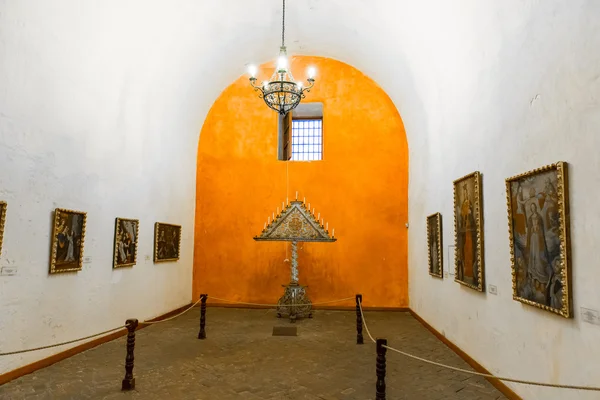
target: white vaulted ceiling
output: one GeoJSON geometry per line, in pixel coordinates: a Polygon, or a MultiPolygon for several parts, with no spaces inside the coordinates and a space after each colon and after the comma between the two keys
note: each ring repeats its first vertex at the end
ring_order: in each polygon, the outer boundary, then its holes
{"type": "MultiPolygon", "coordinates": [[[[281,1],[277,0],[165,0],[94,1],[60,0],[56,2],[7,0],[2,3],[1,28],[7,39],[1,47],[4,67],[27,56],[27,63],[41,63],[43,70],[27,78],[30,85],[59,86],[62,91],[81,89],[92,95],[99,94],[98,103],[139,103],[139,119],[151,114],[157,119],[185,121],[186,131],[177,133],[196,137],[205,114],[222,89],[245,71],[245,64],[269,61],[277,55],[281,29],[281,1]],[[10,41],[15,30],[19,37],[10,41]]],[[[409,140],[443,123],[444,117],[458,118],[464,111],[464,101],[475,102],[506,83],[496,76],[513,77],[519,68],[547,60],[535,58],[555,46],[564,46],[569,21],[575,21],[598,7],[588,2],[540,1],[444,0],[412,1],[404,0],[287,0],[287,41],[290,53],[332,57],[357,67],[378,82],[389,94],[405,119],[409,140]]],[[[127,111],[113,109],[113,119],[128,118],[127,111]]]]}

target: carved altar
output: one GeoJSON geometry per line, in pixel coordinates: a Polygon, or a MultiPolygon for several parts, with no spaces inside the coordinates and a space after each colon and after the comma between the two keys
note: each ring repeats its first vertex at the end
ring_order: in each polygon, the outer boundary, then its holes
{"type": "Polygon", "coordinates": [[[307,207],[306,202],[293,201],[286,206],[282,205],[282,211],[276,215],[273,212],[273,220],[268,219],[268,222],[259,236],[253,238],[257,241],[291,241],[291,253],[290,283],[284,286],[284,293],[278,302],[277,313],[278,317],[289,316],[291,322],[303,317],[312,318],[312,307],[311,302],[306,292],[307,287],[299,284],[298,256],[297,247],[299,242],[335,242],[333,235],[329,236],[328,227],[320,217],[315,215],[314,208],[311,212],[310,203],[307,207]]]}

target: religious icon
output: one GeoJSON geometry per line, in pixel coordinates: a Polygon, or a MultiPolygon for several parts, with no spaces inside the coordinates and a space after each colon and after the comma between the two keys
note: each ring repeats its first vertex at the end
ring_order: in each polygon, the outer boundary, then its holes
{"type": "Polygon", "coordinates": [[[454,181],[454,202],[455,224],[455,281],[478,291],[483,291],[484,285],[483,235],[483,223],[481,174],[477,171],[454,181]]]}
{"type": "Polygon", "coordinates": [[[442,238],[441,231],[442,233],[441,215],[440,213],[436,213],[427,217],[427,234],[428,252],[429,274],[443,279],[443,273],[442,238]]]}
{"type": "Polygon", "coordinates": [[[137,257],[138,235],[139,225],[139,221],[135,219],[126,219],[116,218],[115,229],[114,255],[113,264],[113,268],[117,268],[136,265],[137,257]]]}
{"type": "Polygon", "coordinates": [[[568,318],[572,316],[570,279],[570,251],[567,173],[567,162],[559,162],[506,179],[510,245],[513,285],[513,299],[550,311],[568,318]]]}
{"type": "Polygon", "coordinates": [[[155,235],[154,258],[154,262],[177,261],[180,257],[181,226],[157,222],[155,225],[155,235]]]}
{"type": "Polygon", "coordinates": [[[54,220],[53,231],[51,239],[51,249],[50,274],[74,271],[78,271],[82,269],[83,253],[86,224],[86,213],[72,210],[57,208],[54,215],[54,220]]]}
{"type": "Polygon", "coordinates": [[[7,204],[6,202],[0,201],[0,256],[2,252],[2,249],[3,237],[5,222],[7,204]]]}

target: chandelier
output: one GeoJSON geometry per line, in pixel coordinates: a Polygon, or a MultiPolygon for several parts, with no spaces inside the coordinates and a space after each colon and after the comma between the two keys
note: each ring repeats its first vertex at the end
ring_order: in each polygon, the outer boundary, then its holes
{"type": "Polygon", "coordinates": [[[259,98],[263,99],[268,107],[276,111],[281,115],[284,115],[296,107],[305,96],[305,93],[310,91],[314,84],[315,69],[311,66],[307,72],[308,77],[307,79],[308,85],[304,88],[302,82],[295,82],[293,76],[289,67],[285,44],[285,0],[283,0],[282,23],[282,42],[276,68],[269,81],[265,81],[260,85],[256,84],[256,80],[257,66],[249,65],[250,83],[254,90],[259,92],[259,98]]]}

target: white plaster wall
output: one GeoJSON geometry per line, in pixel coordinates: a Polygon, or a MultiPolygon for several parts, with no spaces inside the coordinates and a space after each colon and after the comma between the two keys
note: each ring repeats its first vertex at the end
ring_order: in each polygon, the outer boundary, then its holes
{"type": "MultiPolygon", "coordinates": [[[[168,63],[155,64],[161,52],[168,58],[168,46],[156,42],[137,45],[139,32],[113,10],[88,10],[78,2],[55,2],[9,1],[0,3],[0,199],[8,202],[5,236],[0,266],[18,266],[18,275],[0,277],[0,352],[40,346],[89,335],[124,324],[127,318],[148,319],[189,303],[191,299],[195,181],[194,140],[173,99],[183,83],[168,77],[168,63]],[[84,255],[93,258],[79,273],[48,275],[52,210],[58,206],[88,212],[84,255]],[[138,262],[133,268],[111,269],[115,217],[140,219],[138,262]],[[144,257],[153,253],[153,230],[155,221],[182,224],[181,260],[175,263],[154,264],[144,257]]],[[[70,346],[0,358],[0,374],[63,350],[70,346]]]]}
{"type": "MultiPolygon", "coordinates": [[[[410,134],[411,161],[409,198],[410,222],[410,306],[440,332],[495,374],[547,382],[597,386],[600,379],[600,326],[581,322],[580,306],[600,310],[597,239],[600,211],[597,200],[600,195],[600,160],[598,156],[600,119],[600,2],[582,1],[498,2],[492,9],[484,10],[490,2],[472,9],[448,10],[443,17],[455,20],[456,28],[445,33],[430,60],[433,85],[424,92],[427,126],[420,124],[421,130],[410,134]],[[571,226],[574,318],[569,320],[513,300],[504,179],[556,161],[570,162],[571,226]],[[453,282],[452,276],[442,281],[427,275],[425,215],[439,211],[443,216],[444,265],[453,271],[455,261],[448,257],[448,245],[454,245],[452,181],[476,169],[483,173],[483,188],[486,282],[498,286],[498,295],[482,294],[453,282]]],[[[510,384],[512,388],[525,399],[600,399],[599,392],[578,392],[510,384]]],[[[402,113],[408,123],[414,122],[409,114],[402,113]]]]}
{"type": "MultiPolygon", "coordinates": [[[[0,277],[0,348],[10,350],[93,333],[119,324],[127,317],[147,318],[186,303],[190,299],[196,146],[202,121],[219,92],[243,72],[245,64],[275,59],[280,42],[280,0],[103,0],[0,0],[0,198],[9,201],[5,243],[0,265],[18,265],[18,277],[0,277]],[[57,206],[89,211],[85,254],[94,260],[77,274],[48,276],[50,211],[57,206]],[[115,216],[141,218],[140,261],[135,268],[112,272],[110,264],[115,216]],[[152,223],[158,219],[183,224],[182,260],[177,264],[144,264],[143,256],[152,252],[152,223]]],[[[600,73],[600,2],[589,0],[420,0],[288,0],[287,39],[289,53],[335,57],[360,69],[377,81],[395,102],[404,120],[410,147],[410,305],[431,324],[495,374],[587,385],[599,381],[600,327],[581,323],[579,315],[570,321],[512,301],[504,187],[506,177],[558,160],[570,161],[574,307],[600,308],[593,234],[600,220],[596,199],[600,193],[596,149],[598,145],[600,73]],[[440,281],[426,274],[425,215],[439,210],[444,216],[444,244],[452,244],[452,180],[474,170],[483,172],[487,281],[498,286],[498,296],[475,293],[448,279],[440,281]]],[[[600,398],[593,394],[513,386],[526,399],[600,398]]],[[[0,359],[1,373],[52,353],[45,352],[0,359]]],[[[304,71],[293,71],[301,79],[304,71]]]]}

